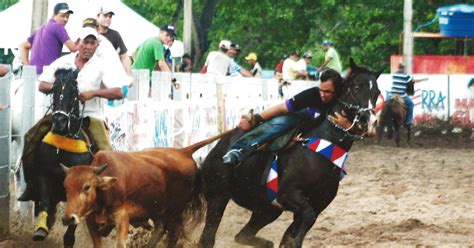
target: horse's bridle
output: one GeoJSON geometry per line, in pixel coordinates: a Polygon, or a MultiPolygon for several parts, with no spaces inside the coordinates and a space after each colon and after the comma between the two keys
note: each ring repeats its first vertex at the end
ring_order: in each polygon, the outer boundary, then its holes
{"type": "MultiPolygon", "coordinates": [[[[333,122],[328,118],[329,122],[335,127],[344,132],[344,136],[340,139],[340,141],[345,140],[343,139],[348,138],[352,140],[362,140],[365,133],[361,135],[353,134],[349,132],[354,128],[354,126],[360,121],[360,117],[363,113],[373,111],[375,110],[372,108],[362,108],[359,103],[357,99],[351,91],[351,86],[346,89],[345,95],[349,96],[356,104],[356,105],[346,102],[338,98],[336,101],[342,105],[344,110],[350,110],[350,113],[354,113],[354,118],[352,119],[352,123],[350,127],[346,128],[341,127],[335,123],[333,122]]],[[[350,76],[348,80],[348,81],[352,81],[350,76]]]]}
{"type": "MultiPolygon", "coordinates": [[[[74,101],[70,111],[69,112],[69,113],[62,110],[54,110],[52,113],[53,117],[55,115],[61,115],[66,117],[68,121],[68,134],[65,136],[69,136],[75,138],[79,138],[79,134],[81,130],[83,122],[83,117],[85,104],[83,104],[80,116],[75,115],[74,112],[77,104],[78,106],[80,99],[79,101],[78,94],[74,98],[73,102],[74,101]],[[80,123],[77,132],[73,134],[71,134],[71,118],[79,119],[80,123]]],[[[64,97],[65,82],[61,82],[61,92],[59,96],[59,105],[60,107],[64,97]]],[[[53,102],[52,105],[54,104],[53,102]]]]}

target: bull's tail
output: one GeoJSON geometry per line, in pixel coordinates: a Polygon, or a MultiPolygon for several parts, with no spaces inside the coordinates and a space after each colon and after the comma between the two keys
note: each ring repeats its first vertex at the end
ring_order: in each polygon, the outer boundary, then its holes
{"type": "Polygon", "coordinates": [[[203,187],[202,183],[202,173],[199,167],[196,172],[194,184],[194,188],[192,194],[191,200],[183,213],[184,226],[189,230],[186,232],[193,232],[196,225],[202,222],[206,212],[206,207],[207,207],[202,188],[203,187]]]}
{"type": "Polygon", "coordinates": [[[196,151],[201,148],[213,142],[214,141],[219,139],[234,131],[237,128],[234,128],[214,136],[202,141],[196,143],[186,147],[182,148],[182,151],[190,156],[196,151]]]}

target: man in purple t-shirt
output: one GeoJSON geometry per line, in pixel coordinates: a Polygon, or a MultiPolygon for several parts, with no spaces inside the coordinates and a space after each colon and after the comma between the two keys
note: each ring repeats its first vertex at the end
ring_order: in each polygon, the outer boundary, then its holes
{"type": "Polygon", "coordinates": [[[26,65],[30,64],[36,66],[37,74],[41,74],[45,65],[50,65],[53,61],[61,56],[63,44],[72,52],[78,51],[76,45],[70,38],[65,28],[66,23],[68,22],[69,16],[73,11],[69,9],[68,3],[57,3],[54,8],[54,12],[52,17],[49,21],[34,32],[31,35],[25,42],[21,43],[19,49],[23,64],[26,65]],[[29,59],[29,50],[31,50],[31,59],[29,59]]]}

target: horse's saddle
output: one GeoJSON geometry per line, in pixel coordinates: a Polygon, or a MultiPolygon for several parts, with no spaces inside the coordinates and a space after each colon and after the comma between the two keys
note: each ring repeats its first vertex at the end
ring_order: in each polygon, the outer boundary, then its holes
{"type": "Polygon", "coordinates": [[[296,144],[296,137],[298,133],[299,128],[293,128],[280,136],[262,145],[257,149],[260,151],[268,151],[275,152],[289,148],[296,144]]]}

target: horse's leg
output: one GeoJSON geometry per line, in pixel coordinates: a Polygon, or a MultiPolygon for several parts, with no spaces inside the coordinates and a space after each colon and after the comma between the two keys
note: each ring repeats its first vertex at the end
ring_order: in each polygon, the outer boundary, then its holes
{"type": "Polygon", "coordinates": [[[407,131],[407,143],[410,143],[411,133],[411,125],[407,125],[406,127],[407,131]]]}
{"type": "Polygon", "coordinates": [[[384,132],[384,126],[383,122],[380,122],[379,120],[379,126],[378,124],[376,132],[377,134],[377,144],[380,144],[382,137],[382,136],[384,132]]]}
{"type": "Polygon", "coordinates": [[[235,242],[245,245],[249,245],[259,247],[272,247],[274,246],[273,242],[265,239],[261,238],[255,236],[260,229],[272,222],[280,216],[283,210],[273,207],[269,206],[267,207],[253,212],[251,217],[249,221],[239,233],[235,237],[235,242]]]}
{"type": "Polygon", "coordinates": [[[71,224],[69,225],[68,225],[67,229],[63,237],[63,243],[65,248],[68,247],[73,247],[75,242],[75,231],[77,227],[77,225],[71,224]]]}
{"type": "Polygon", "coordinates": [[[49,232],[49,228],[47,224],[48,214],[49,209],[50,205],[50,196],[51,192],[50,181],[42,171],[38,177],[38,183],[40,198],[38,206],[38,223],[35,232],[33,236],[33,240],[38,241],[42,241],[48,236],[49,232]]]}
{"type": "Polygon", "coordinates": [[[200,238],[200,247],[206,248],[209,247],[213,247],[215,243],[215,238],[218,227],[221,221],[226,207],[230,199],[230,197],[226,195],[216,195],[211,198],[207,198],[207,206],[205,227],[204,228],[200,238]]]}
{"type": "Polygon", "coordinates": [[[394,126],[394,130],[395,140],[397,147],[400,147],[400,127],[399,123],[396,123],[394,126]]]}

